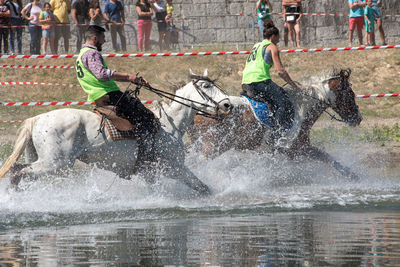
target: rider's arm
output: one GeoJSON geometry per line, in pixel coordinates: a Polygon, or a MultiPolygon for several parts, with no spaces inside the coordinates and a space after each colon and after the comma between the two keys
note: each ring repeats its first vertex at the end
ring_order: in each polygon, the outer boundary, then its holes
{"type": "Polygon", "coordinates": [[[301,89],[300,88],[291,78],[284,68],[280,59],[278,48],[275,45],[271,44],[272,45],[269,45],[267,49],[268,49],[272,52],[271,53],[275,68],[277,71],[279,76],[290,85],[295,88],[301,89]]]}

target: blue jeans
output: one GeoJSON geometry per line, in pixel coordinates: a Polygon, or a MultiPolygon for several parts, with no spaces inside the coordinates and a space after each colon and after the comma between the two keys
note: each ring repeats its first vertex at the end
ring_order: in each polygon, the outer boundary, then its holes
{"type": "Polygon", "coordinates": [[[40,26],[36,26],[30,23],[28,29],[31,37],[30,48],[30,54],[40,54],[40,46],[42,34],[42,30],[40,26]]]}
{"type": "MultiPolygon", "coordinates": [[[[9,44],[11,52],[11,53],[15,54],[14,39],[16,34],[18,53],[18,54],[22,54],[22,37],[23,27],[18,27],[14,28],[11,28],[10,31],[10,35],[9,44]]],[[[14,26],[21,26],[22,24],[22,20],[19,18],[11,18],[11,25],[14,26]]]]}
{"type": "Polygon", "coordinates": [[[264,21],[262,20],[258,20],[258,25],[261,35],[261,41],[265,40],[264,39],[263,37],[264,25],[264,21]]]}

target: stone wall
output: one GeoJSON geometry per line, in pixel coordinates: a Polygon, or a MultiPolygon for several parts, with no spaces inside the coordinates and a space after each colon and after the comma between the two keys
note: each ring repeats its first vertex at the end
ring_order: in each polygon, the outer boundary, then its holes
{"type": "MultiPolygon", "coordinates": [[[[174,17],[184,18],[184,20],[177,20],[175,23],[180,30],[186,30],[180,36],[181,41],[186,45],[221,44],[231,44],[252,43],[260,38],[255,13],[256,0],[173,0],[175,8],[174,17]],[[238,16],[238,14],[243,14],[243,16],[238,16]]],[[[317,46],[339,44],[347,44],[348,26],[348,17],[308,16],[304,16],[301,22],[302,44],[306,46],[317,46]]],[[[349,10],[347,0],[303,0],[303,6],[304,12],[312,12],[337,13],[348,14],[349,10]]],[[[400,18],[388,17],[384,19],[384,27],[387,37],[387,43],[395,43],[399,41],[400,35],[400,18]]],[[[400,14],[400,0],[384,0],[383,14],[400,14]]],[[[124,0],[124,2],[129,21],[136,21],[136,13],[135,6],[136,0],[124,0]]],[[[273,12],[282,12],[281,4],[281,0],[272,0],[273,12]]],[[[282,15],[273,15],[274,22],[283,30],[282,23],[282,15]]],[[[152,40],[157,41],[158,37],[156,24],[154,22],[153,27],[152,40]]],[[[381,43],[377,32],[377,43],[381,43]]]]}

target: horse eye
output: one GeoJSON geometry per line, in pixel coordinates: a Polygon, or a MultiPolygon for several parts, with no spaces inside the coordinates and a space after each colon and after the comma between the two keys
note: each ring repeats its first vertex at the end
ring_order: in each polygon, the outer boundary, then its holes
{"type": "Polygon", "coordinates": [[[202,86],[205,88],[209,88],[212,86],[208,83],[206,83],[202,86]]]}

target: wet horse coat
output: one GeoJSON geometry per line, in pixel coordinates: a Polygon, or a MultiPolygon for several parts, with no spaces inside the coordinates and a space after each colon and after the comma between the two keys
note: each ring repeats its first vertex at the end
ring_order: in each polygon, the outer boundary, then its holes
{"type": "Polygon", "coordinates": [[[192,127],[188,132],[190,144],[199,149],[207,156],[214,157],[221,154],[230,149],[251,150],[258,148],[266,141],[269,148],[285,154],[291,158],[298,156],[303,156],[328,163],[344,175],[355,178],[356,175],[336,161],[327,153],[311,145],[310,140],[310,132],[313,125],[326,109],[330,107],[346,122],[351,125],[357,125],[361,122],[362,118],[355,100],[355,95],[349,82],[350,70],[341,70],[322,78],[316,79],[304,84],[307,88],[302,91],[287,90],[290,99],[294,106],[295,112],[293,125],[279,141],[275,146],[268,145],[269,136],[271,132],[270,128],[258,121],[255,117],[247,99],[243,97],[230,97],[233,108],[232,113],[221,122],[206,118],[196,116],[192,127]]]}
{"type": "MultiPolygon", "coordinates": [[[[129,176],[136,162],[138,146],[136,140],[112,141],[107,132],[99,133],[101,118],[91,111],[74,109],[61,109],[42,114],[28,119],[22,124],[13,152],[0,170],[0,179],[11,169],[11,184],[17,186],[22,178],[29,178],[34,179],[43,175],[55,173],[72,167],[77,158],[86,163],[95,163],[101,168],[112,171],[123,177],[129,176]],[[26,164],[15,163],[25,148],[26,154],[26,164]]],[[[185,154],[182,138],[188,126],[192,124],[196,113],[195,109],[211,113],[221,112],[226,114],[230,112],[230,104],[228,98],[219,88],[214,85],[205,71],[204,76],[192,75],[193,80],[181,89],[177,90],[176,94],[185,105],[173,101],[169,104],[164,103],[154,108],[153,112],[159,117],[161,128],[155,136],[154,141],[155,156],[160,159],[160,169],[164,169],[164,175],[179,180],[200,194],[210,194],[209,188],[196,177],[184,164],[185,154]]]]}

